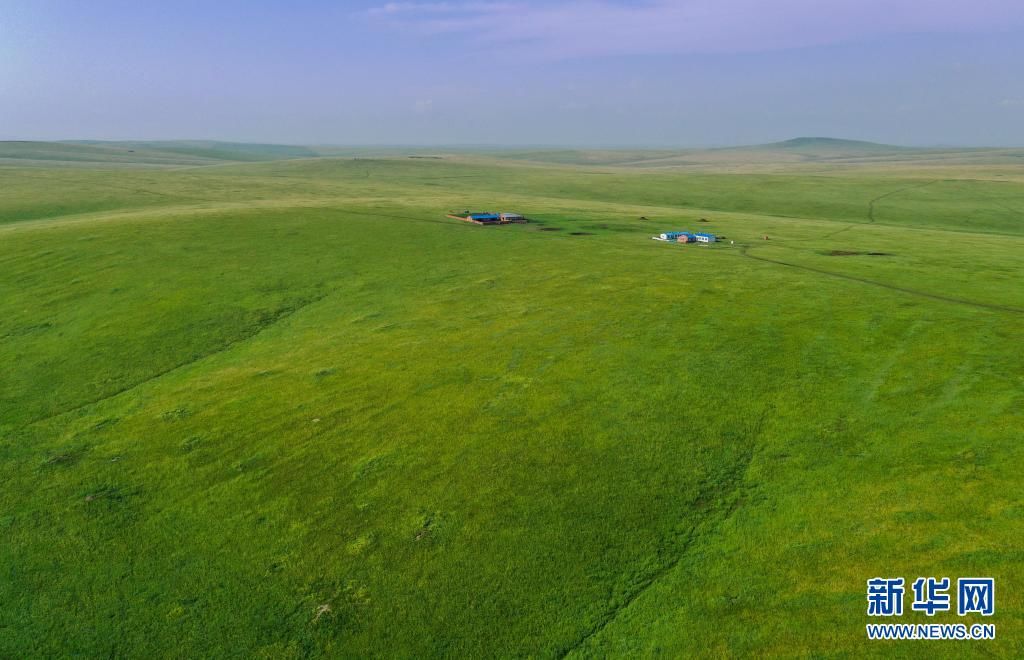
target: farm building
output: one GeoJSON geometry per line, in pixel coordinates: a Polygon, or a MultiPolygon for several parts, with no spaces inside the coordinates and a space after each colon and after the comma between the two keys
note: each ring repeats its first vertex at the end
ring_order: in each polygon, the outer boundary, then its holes
{"type": "Polygon", "coordinates": [[[453,211],[448,214],[449,217],[483,225],[497,224],[524,223],[529,220],[521,215],[516,213],[504,212],[499,213],[489,212],[478,212],[464,211],[460,213],[453,211]]]}
{"type": "Polygon", "coordinates": [[[464,211],[460,213],[453,211],[448,214],[448,217],[478,224],[500,224],[500,214],[491,213],[464,211]]]}
{"type": "Polygon", "coordinates": [[[670,231],[651,237],[655,240],[670,242],[684,243],[712,243],[717,241],[716,235],[706,232],[670,231]]]}

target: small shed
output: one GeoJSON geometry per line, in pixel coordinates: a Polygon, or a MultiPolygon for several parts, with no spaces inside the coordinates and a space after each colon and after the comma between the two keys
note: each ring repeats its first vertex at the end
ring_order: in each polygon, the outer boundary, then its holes
{"type": "Polygon", "coordinates": [[[508,212],[504,212],[500,213],[500,222],[504,224],[511,223],[521,223],[526,222],[526,218],[520,214],[516,213],[508,212]]]}
{"type": "Polygon", "coordinates": [[[474,222],[481,224],[489,224],[500,223],[501,219],[500,215],[492,213],[474,213],[469,215],[468,220],[474,222]]]}
{"type": "Polygon", "coordinates": [[[716,235],[709,233],[700,232],[695,234],[697,242],[706,243],[712,243],[717,241],[716,235]]]}

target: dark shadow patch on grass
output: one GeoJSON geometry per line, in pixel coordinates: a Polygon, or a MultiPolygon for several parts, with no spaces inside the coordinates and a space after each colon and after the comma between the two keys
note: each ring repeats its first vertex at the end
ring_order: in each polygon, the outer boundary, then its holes
{"type": "Polygon", "coordinates": [[[82,498],[86,506],[91,510],[100,511],[104,510],[115,511],[124,507],[134,498],[140,495],[142,491],[141,487],[129,488],[115,484],[106,483],[98,485],[86,492],[82,498]]]}
{"type": "Polygon", "coordinates": [[[937,516],[933,512],[918,510],[906,511],[897,512],[893,515],[894,519],[903,524],[922,523],[929,523],[937,520],[937,516]]]}
{"type": "Polygon", "coordinates": [[[893,256],[889,253],[881,252],[868,252],[832,249],[834,250],[821,252],[827,256],[893,256]]]}
{"type": "Polygon", "coordinates": [[[40,334],[49,330],[54,327],[52,323],[48,322],[43,323],[28,325],[14,328],[3,335],[0,335],[0,339],[5,339],[40,334]]]}
{"type": "Polygon", "coordinates": [[[355,466],[353,474],[354,480],[361,480],[376,477],[391,463],[391,455],[387,453],[370,457],[359,462],[355,466]]]}
{"type": "Polygon", "coordinates": [[[577,231],[579,232],[570,232],[570,235],[575,236],[589,236],[594,235],[594,234],[587,232],[581,232],[577,231]]]}
{"type": "Polygon", "coordinates": [[[98,488],[87,494],[84,498],[86,502],[93,502],[99,500],[122,501],[128,496],[120,487],[116,486],[105,485],[98,488]]]}
{"type": "Polygon", "coordinates": [[[83,446],[68,449],[59,453],[54,454],[46,458],[40,466],[43,468],[72,467],[81,461],[90,447],[83,446]]]}
{"type": "Polygon", "coordinates": [[[626,225],[601,223],[603,224],[593,224],[581,225],[581,229],[600,231],[607,231],[623,233],[637,232],[636,225],[632,226],[626,225]]]}
{"type": "Polygon", "coordinates": [[[443,527],[443,515],[439,512],[436,511],[432,512],[424,512],[421,516],[416,529],[413,535],[413,541],[420,543],[432,543],[438,541],[443,527]]]}
{"type": "Polygon", "coordinates": [[[118,423],[121,420],[118,418],[105,418],[95,424],[92,428],[95,431],[99,431],[114,425],[118,423]]]}
{"type": "Polygon", "coordinates": [[[192,436],[184,440],[180,445],[180,449],[185,453],[190,453],[195,450],[203,444],[203,438],[200,436],[192,436]]]}
{"type": "Polygon", "coordinates": [[[176,422],[187,418],[192,415],[191,411],[184,407],[178,407],[160,414],[160,419],[166,422],[176,422]]]}
{"type": "Polygon", "coordinates": [[[365,313],[359,316],[355,317],[350,321],[353,323],[362,323],[380,318],[383,316],[383,312],[378,311],[373,312],[365,313]]]}
{"type": "Polygon", "coordinates": [[[233,467],[235,472],[242,473],[253,473],[268,470],[268,461],[262,454],[255,454],[237,462],[233,467]]]}

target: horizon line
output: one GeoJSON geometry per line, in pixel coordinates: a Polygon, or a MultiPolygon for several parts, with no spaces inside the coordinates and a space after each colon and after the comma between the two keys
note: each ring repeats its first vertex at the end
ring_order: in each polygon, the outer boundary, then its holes
{"type": "Polygon", "coordinates": [[[877,142],[870,140],[824,136],[799,136],[764,142],[691,144],[669,143],[662,144],[646,143],[486,143],[482,142],[392,143],[296,142],[267,140],[244,140],[221,138],[62,138],[58,139],[0,138],[0,143],[81,144],[122,144],[127,143],[144,144],[211,143],[245,145],[262,145],[280,147],[362,149],[496,149],[504,150],[523,149],[556,150],[647,150],[658,151],[735,149],[776,146],[805,140],[838,143],[857,144],[905,149],[988,149],[992,150],[1024,148],[1024,145],[995,145],[956,143],[909,143],[877,142]]]}

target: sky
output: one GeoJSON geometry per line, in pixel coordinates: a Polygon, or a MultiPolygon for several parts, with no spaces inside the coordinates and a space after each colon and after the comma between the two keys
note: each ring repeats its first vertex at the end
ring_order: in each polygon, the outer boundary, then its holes
{"type": "Polygon", "coordinates": [[[70,139],[198,139],[328,145],[468,145],[632,147],[722,146],[771,142],[799,136],[828,136],[906,145],[1024,146],[1024,0],[548,0],[483,0],[419,2],[292,0],[167,0],[160,2],[97,0],[0,0],[0,139],[47,140],[70,139]]]}

